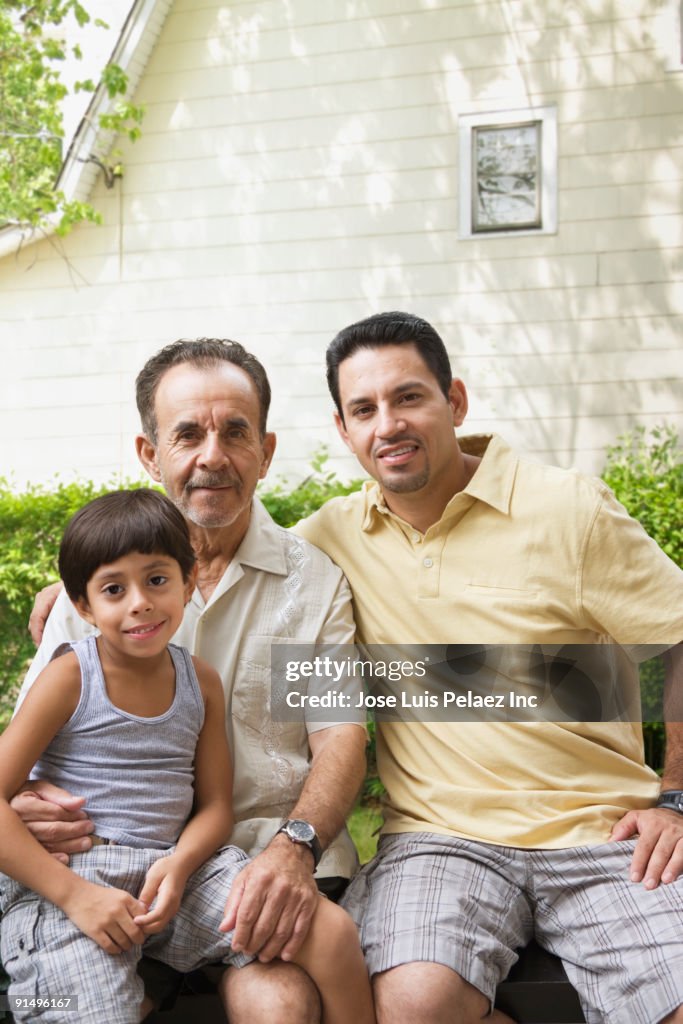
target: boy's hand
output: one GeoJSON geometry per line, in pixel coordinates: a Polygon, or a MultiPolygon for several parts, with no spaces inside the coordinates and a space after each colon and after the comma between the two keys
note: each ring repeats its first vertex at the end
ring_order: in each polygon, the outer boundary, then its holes
{"type": "Polygon", "coordinates": [[[155,862],[147,873],[139,898],[140,902],[145,904],[145,911],[154,901],[154,908],[135,917],[135,924],[139,926],[145,935],[157,934],[163,930],[179,909],[188,875],[179,867],[176,857],[168,855],[155,862]]]}
{"type": "Polygon", "coordinates": [[[125,891],[111,887],[102,886],[82,880],[69,898],[62,903],[62,909],[78,928],[92,939],[109,954],[115,955],[128,950],[134,945],[143,943],[145,937],[144,932],[135,921],[135,917],[146,910],[145,905],[125,891]]]}

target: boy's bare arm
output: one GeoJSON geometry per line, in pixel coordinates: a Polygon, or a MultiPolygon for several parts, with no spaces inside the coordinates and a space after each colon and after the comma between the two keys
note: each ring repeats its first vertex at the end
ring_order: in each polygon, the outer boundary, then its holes
{"type": "Polygon", "coordinates": [[[80,670],[75,655],[67,655],[49,665],[36,681],[20,710],[0,738],[0,870],[62,908],[78,927],[111,953],[117,953],[142,940],[142,933],[132,918],[144,908],[127,893],[94,885],[84,880],[50,855],[30,833],[9,805],[10,798],[59,729],[65,724],[77,706],[81,687],[80,670]]]}
{"type": "MultiPolygon", "coordinates": [[[[59,856],[66,864],[70,853],[86,851],[91,845],[88,835],[94,828],[82,808],[83,801],[78,794],[72,794],[53,786],[46,780],[26,783],[22,779],[22,785],[10,804],[34,836],[52,853],[59,856]]],[[[41,644],[22,684],[18,703],[19,707],[30,691],[32,683],[49,664],[55,649],[65,641],[82,639],[89,630],[62,590],[47,622],[42,621],[41,630],[45,626],[41,644]]],[[[59,583],[41,592],[36,599],[34,613],[49,591],[59,592],[63,586],[59,583]]],[[[44,620],[49,609],[48,604],[42,614],[44,620]]]]}
{"type": "Polygon", "coordinates": [[[135,919],[147,934],[154,934],[162,930],[178,909],[186,881],[194,871],[228,841],[233,825],[232,802],[232,764],[226,737],[224,700],[221,680],[216,671],[206,663],[197,658],[193,658],[205,705],[205,718],[196,749],[194,787],[195,791],[194,812],[179,838],[174,853],[156,862],[147,874],[144,885],[139,895],[141,901],[149,905],[156,899],[155,908],[135,919]]]}

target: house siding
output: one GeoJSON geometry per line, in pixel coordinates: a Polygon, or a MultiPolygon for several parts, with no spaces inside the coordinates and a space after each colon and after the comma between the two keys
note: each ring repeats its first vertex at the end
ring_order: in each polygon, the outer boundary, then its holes
{"type": "Polygon", "coordinates": [[[357,468],[333,432],[323,373],[324,347],[340,326],[384,308],[404,308],[429,318],[440,330],[471,396],[469,430],[496,430],[536,458],[599,472],[606,444],[637,423],[653,426],[667,419],[683,426],[683,361],[681,357],[683,234],[683,73],[671,69],[667,10],[658,0],[435,2],[420,0],[300,0],[245,3],[175,0],[147,64],[134,98],[147,107],[142,139],[134,146],[121,142],[126,176],[109,192],[99,179],[92,198],[105,217],[104,227],[80,226],[65,240],[42,240],[0,261],[0,466],[21,482],[77,472],[100,479],[139,474],[130,437],[138,428],[132,397],[134,376],[148,355],[173,338],[207,335],[239,338],[263,360],[274,382],[273,427],[280,437],[273,473],[302,476],[317,445],[329,444],[337,471],[350,476],[357,468]],[[458,222],[458,115],[556,104],[558,110],[558,233],[461,239],[458,222]]]}

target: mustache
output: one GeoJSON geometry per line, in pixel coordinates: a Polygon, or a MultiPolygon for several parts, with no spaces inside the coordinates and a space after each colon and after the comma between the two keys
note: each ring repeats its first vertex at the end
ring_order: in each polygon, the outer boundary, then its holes
{"type": "Polygon", "coordinates": [[[186,484],[184,490],[189,491],[194,489],[231,487],[237,490],[241,490],[242,482],[239,478],[231,473],[218,473],[205,472],[195,474],[186,484]]]}

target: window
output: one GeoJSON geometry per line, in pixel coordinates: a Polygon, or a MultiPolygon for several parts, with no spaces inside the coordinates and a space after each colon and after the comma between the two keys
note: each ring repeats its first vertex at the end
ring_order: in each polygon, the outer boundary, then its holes
{"type": "Polygon", "coordinates": [[[683,0],[665,0],[659,5],[652,23],[653,36],[657,49],[665,57],[665,72],[680,74],[683,70],[683,0]]]}
{"type": "Polygon", "coordinates": [[[526,232],[549,233],[557,231],[557,143],[556,110],[553,106],[542,108],[462,116],[459,125],[460,147],[460,237],[526,232]]]}
{"type": "Polygon", "coordinates": [[[670,44],[668,71],[680,71],[683,66],[683,0],[678,0],[678,2],[672,3],[669,18],[670,23],[667,27],[666,37],[670,44]]]}

